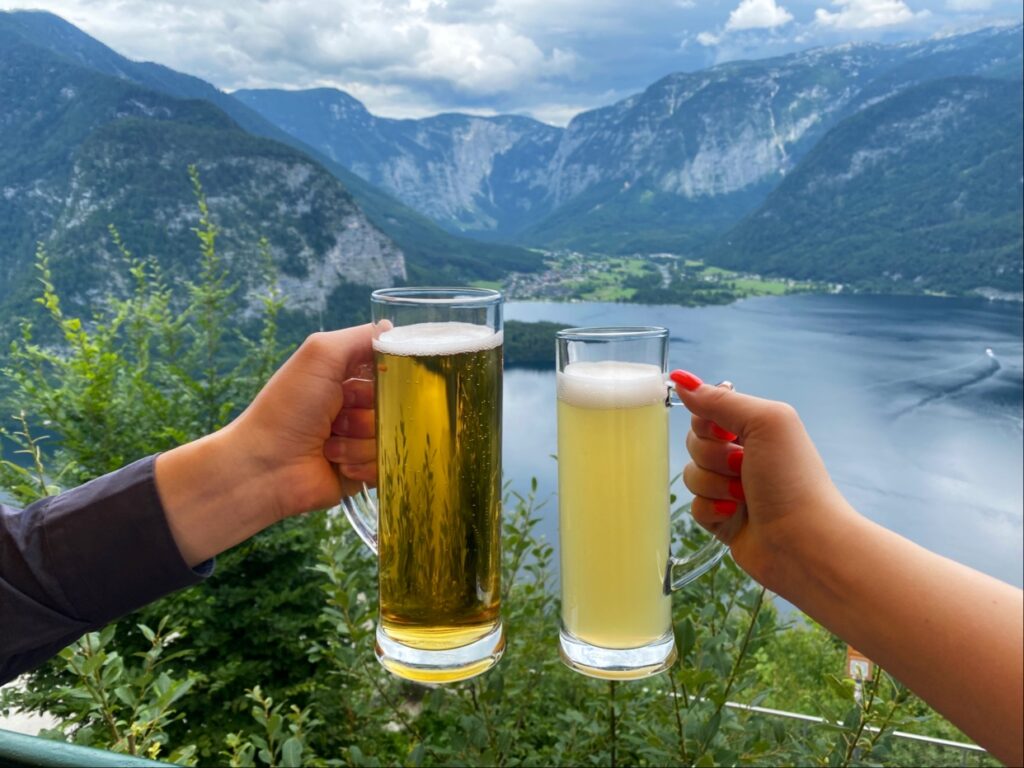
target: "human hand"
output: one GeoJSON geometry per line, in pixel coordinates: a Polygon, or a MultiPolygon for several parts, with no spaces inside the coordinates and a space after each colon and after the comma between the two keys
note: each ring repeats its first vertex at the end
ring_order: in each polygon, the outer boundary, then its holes
{"type": "Polygon", "coordinates": [[[691,459],[682,473],[685,485],[695,496],[691,510],[697,522],[730,545],[734,561],[759,582],[777,591],[782,559],[802,550],[821,528],[835,522],[837,515],[855,514],[834,486],[821,459],[795,410],[787,404],[736,393],[729,388],[704,384],[695,376],[683,370],[670,374],[681,400],[693,415],[686,443],[691,459]]]}
{"type": "Polygon", "coordinates": [[[357,493],[364,483],[372,485],[376,483],[376,450],[372,370],[374,326],[368,325],[311,335],[275,373],[246,410],[228,429],[233,440],[249,450],[264,472],[273,478],[273,491],[280,518],[336,504],[341,497],[357,493]]]}
{"type": "Polygon", "coordinates": [[[155,480],[170,530],[186,562],[193,566],[223,551],[285,517],[336,504],[340,498],[376,481],[376,459],[372,381],[356,379],[372,361],[372,324],[344,330],[311,335],[279,369],[244,412],[224,429],[156,457],[155,480]]]}

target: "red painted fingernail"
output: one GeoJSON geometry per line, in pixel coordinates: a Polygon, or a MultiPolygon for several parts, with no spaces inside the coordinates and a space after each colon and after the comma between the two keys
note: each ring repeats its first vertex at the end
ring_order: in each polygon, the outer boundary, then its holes
{"type": "Polygon", "coordinates": [[[717,514],[725,516],[730,516],[735,513],[738,507],[738,502],[730,500],[713,500],[713,506],[717,514]]]}
{"type": "Polygon", "coordinates": [[[728,489],[731,496],[740,501],[745,501],[745,495],[742,483],[738,480],[730,480],[728,484],[728,489]]]}
{"type": "Polygon", "coordinates": [[[711,426],[711,433],[720,439],[727,441],[732,441],[736,439],[737,435],[724,429],[712,421],[711,426]]]}
{"type": "Polygon", "coordinates": [[[680,370],[673,370],[670,375],[670,379],[678,385],[689,391],[693,391],[700,387],[703,383],[701,379],[688,371],[680,370]]]}
{"type": "Polygon", "coordinates": [[[740,475],[744,456],[744,450],[733,450],[727,456],[727,464],[730,470],[740,475]]]}

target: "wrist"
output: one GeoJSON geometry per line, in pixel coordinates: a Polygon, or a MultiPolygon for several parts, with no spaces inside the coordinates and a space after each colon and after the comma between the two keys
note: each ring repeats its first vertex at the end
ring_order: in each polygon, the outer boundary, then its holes
{"type": "Polygon", "coordinates": [[[851,507],[835,489],[833,493],[826,498],[792,515],[792,524],[775,536],[771,550],[764,559],[766,566],[758,581],[789,601],[806,610],[804,603],[810,600],[815,602],[825,596],[841,596],[842,587],[837,576],[844,553],[852,542],[860,540],[864,536],[863,526],[871,524],[851,507]]]}
{"type": "Polygon", "coordinates": [[[280,519],[282,513],[269,487],[267,473],[261,472],[252,452],[246,449],[243,435],[231,426],[160,455],[156,460],[155,473],[157,488],[171,532],[184,559],[192,566],[202,562],[246,539],[280,519]]]}
{"type": "Polygon", "coordinates": [[[263,528],[287,518],[318,507],[308,501],[308,482],[304,481],[293,460],[280,454],[281,436],[269,433],[257,423],[246,422],[247,413],[244,413],[233,422],[213,435],[221,442],[218,448],[221,454],[234,468],[234,474],[244,490],[255,515],[259,517],[263,528]]]}

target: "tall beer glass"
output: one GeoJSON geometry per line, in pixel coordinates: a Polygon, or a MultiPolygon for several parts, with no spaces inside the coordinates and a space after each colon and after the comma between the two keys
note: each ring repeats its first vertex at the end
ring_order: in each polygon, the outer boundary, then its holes
{"type": "Polygon", "coordinates": [[[379,556],[379,620],[376,632],[376,653],[383,666],[398,676],[422,682],[449,682],[469,678],[491,668],[499,659],[506,644],[500,614],[500,578],[502,358],[502,295],[496,291],[472,289],[396,288],[372,293],[373,319],[379,330],[375,342],[375,396],[378,481],[376,509],[367,493],[346,500],[342,506],[359,535],[379,556]]]}
{"type": "Polygon", "coordinates": [[[566,665],[584,674],[605,679],[638,679],[668,669],[677,657],[672,629],[670,593],[709,570],[724,554],[726,547],[714,539],[687,559],[670,557],[669,438],[668,410],[673,390],[667,379],[668,330],[659,327],[571,328],[557,334],[558,453],[562,610],[559,652],[566,665]]]}

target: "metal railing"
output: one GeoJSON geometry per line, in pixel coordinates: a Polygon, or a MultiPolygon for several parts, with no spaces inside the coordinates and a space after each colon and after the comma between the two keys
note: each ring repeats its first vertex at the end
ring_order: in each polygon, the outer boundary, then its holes
{"type": "MultiPolygon", "coordinates": [[[[98,768],[142,768],[146,766],[166,768],[168,764],[122,754],[0,730],[0,768],[77,768],[81,766],[94,766],[98,768]]],[[[769,716],[796,720],[827,727],[842,727],[822,717],[727,701],[726,708],[769,716]]],[[[927,736],[897,730],[892,733],[895,738],[929,744],[940,747],[960,750],[963,757],[969,752],[986,753],[985,749],[974,744],[927,736]]],[[[867,725],[866,731],[876,733],[880,729],[867,725]]]]}
{"type": "MultiPolygon", "coordinates": [[[[821,717],[744,704],[737,702],[726,702],[725,706],[728,708],[779,717],[798,720],[825,726],[839,728],[843,727],[821,717]]],[[[892,735],[896,738],[931,744],[936,746],[959,749],[968,752],[984,753],[988,751],[975,744],[955,741],[895,730],[892,735]]],[[[872,726],[865,726],[864,731],[872,733],[878,733],[880,729],[872,726]]]]}
{"type": "Polygon", "coordinates": [[[79,768],[84,765],[99,768],[143,768],[147,766],[154,768],[167,768],[167,764],[132,756],[27,735],[4,730],[0,730],[0,768],[79,768]]]}

